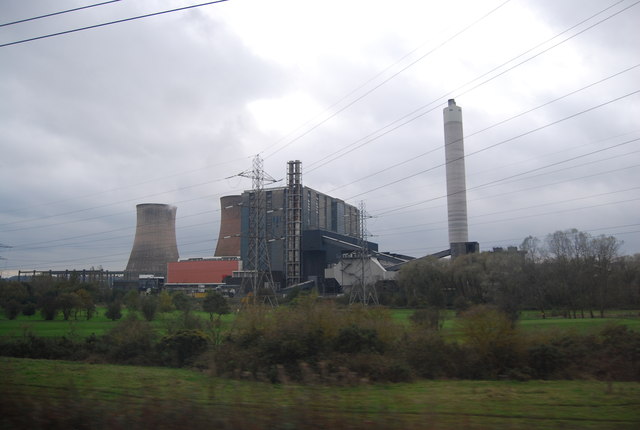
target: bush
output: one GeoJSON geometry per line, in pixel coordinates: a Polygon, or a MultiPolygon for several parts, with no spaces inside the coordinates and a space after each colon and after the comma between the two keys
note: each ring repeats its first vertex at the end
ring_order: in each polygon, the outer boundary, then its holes
{"type": "Polygon", "coordinates": [[[444,312],[438,308],[432,307],[427,307],[429,308],[415,310],[413,314],[409,317],[412,323],[429,329],[436,330],[440,330],[444,323],[444,312]]]}
{"type": "Polygon", "coordinates": [[[477,355],[480,365],[488,377],[494,377],[504,374],[507,370],[521,366],[522,342],[507,315],[493,307],[480,305],[472,307],[459,316],[458,323],[466,347],[472,351],[473,355],[477,355]]]}
{"type": "Polygon", "coordinates": [[[25,316],[32,316],[36,314],[37,308],[35,304],[31,302],[27,302],[22,308],[22,314],[25,316]]]}
{"type": "Polygon", "coordinates": [[[105,312],[105,316],[113,321],[118,320],[122,317],[121,304],[119,301],[115,300],[108,304],[107,309],[105,312]]]}
{"type": "Polygon", "coordinates": [[[206,350],[209,343],[207,336],[201,330],[180,330],[174,334],[164,336],[160,341],[158,345],[163,361],[164,365],[176,366],[181,367],[188,363],[191,363],[195,358],[206,350]]]}
{"type": "Polygon", "coordinates": [[[104,341],[106,348],[105,354],[107,359],[112,362],[130,364],[135,364],[146,365],[158,363],[155,346],[155,333],[149,322],[140,320],[132,313],[104,336],[104,341]]]}
{"type": "Polygon", "coordinates": [[[154,319],[158,309],[158,298],[155,296],[149,295],[151,296],[145,296],[141,301],[140,307],[144,317],[147,321],[151,321],[154,319]]]}
{"type": "Polygon", "coordinates": [[[452,347],[446,343],[441,335],[437,332],[432,330],[414,329],[412,332],[408,333],[402,343],[404,346],[403,353],[408,364],[416,375],[425,378],[456,377],[454,370],[451,366],[452,347]]]}
{"type": "Polygon", "coordinates": [[[360,327],[355,325],[351,325],[341,329],[334,341],[334,350],[341,353],[356,353],[367,352],[380,353],[384,352],[385,346],[382,341],[378,338],[377,332],[371,329],[360,327]]]}
{"type": "Polygon", "coordinates": [[[551,377],[553,375],[559,370],[564,367],[565,363],[564,355],[558,347],[552,344],[541,343],[531,346],[528,350],[528,363],[533,372],[533,376],[537,378],[544,379],[551,377]]]}

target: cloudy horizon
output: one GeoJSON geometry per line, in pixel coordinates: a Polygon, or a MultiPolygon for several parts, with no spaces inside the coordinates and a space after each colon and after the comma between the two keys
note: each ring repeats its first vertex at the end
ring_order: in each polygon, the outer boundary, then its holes
{"type": "MultiPolygon", "coordinates": [[[[125,269],[135,234],[136,203],[164,203],[177,206],[176,232],[180,258],[213,256],[220,220],[219,198],[251,188],[251,181],[237,174],[249,170],[257,153],[263,158],[265,172],[277,179],[284,178],[287,160],[302,160],[303,184],[357,206],[363,202],[369,215],[367,231],[380,250],[420,256],[448,248],[442,110],[452,97],[462,109],[465,139],[469,239],[480,243],[481,250],[520,244],[529,234],[542,239],[553,231],[574,228],[596,235],[613,235],[623,242],[621,254],[640,253],[640,121],[639,1],[540,1],[520,0],[425,2],[255,0],[228,1],[0,48],[0,140],[1,144],[0,243],[0,272],[4,277],[20,270],[86,269],[99,266],[111,270],[125,269]]],[[[188,1],[124,0],[76,12],[0,27],[0,44],[194,4],[188,1]]],[[[93,3],[89,2],[33,0],[0,4],[0,24],[93,3]]]]}

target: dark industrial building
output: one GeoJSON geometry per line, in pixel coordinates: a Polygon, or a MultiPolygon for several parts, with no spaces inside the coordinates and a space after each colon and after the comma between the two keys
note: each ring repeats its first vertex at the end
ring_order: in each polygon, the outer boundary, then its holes
{"type": "MultiPolygon", "coordinates": [[[[314,281],[318,286],[324,282],[324,271],[329,265],[337,263],[344,253],[360,249],[362,245],[360,226],[360,210],[344,201],[301,185],[300,161],[291,161],[288,165],[288,182],[286,187],[266,188],[258,192],[251,190],[243,192],[241,196],[228,196],[221,199],[222,211],[220,233],[215,255],[221,257],[230,252],[237,252],[247,270],[255,270],[251,263],[252,242],[258,239],[255,235],[262,235],[268,251],[267,260],[277,289],[307,281],[314,281]],[[260,227],[251,229],[255,218],[259,219],[260,227]],[[265,217],[254,217],[253,211],[261,211],[265,217]]],[[[365,246],[372,251],[377,251],[377,244],[368,242],[365,246]]],[[[258,270],[267,270],[265,266],[258,270]]]]}

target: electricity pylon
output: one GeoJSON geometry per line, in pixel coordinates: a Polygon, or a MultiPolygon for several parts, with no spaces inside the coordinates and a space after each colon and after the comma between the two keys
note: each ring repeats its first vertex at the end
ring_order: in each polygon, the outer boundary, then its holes
{"type": "Polygon", "coordinates": [[[263,162],[260,155],[254,157],[252,170],[243,172],[237,175],[252,179],[252,189],[249,194],[249,224],[247,261],[243,263],[250,274],[249,279],[243,278],[242,287],[243,291],[251,290],[255,305],[260,290],[264,288],[270,289],[273,293],[273,301],[271,295],[267,298],[271,304],[276,304],[275,287],[271,269],[266,224],[266,204],[263,190],[265,182],[271,183],[278,182],[263,171],[263,162]]]}
{"type": "Polygon", "coordinates": [[[360,266],[359,280],[352,286],[350,294],[350,304],[360,302],[364,305],[372,304],[379,305],[376,289],[374,284],[369,285],[367,281],[370,276],[370,264],[371,254],[368,248],[368,234],[366,226],[366,219],[370,217],[366,214],[365,204],[361,200],[359,210],[360,232],[358,240],[358,250],[360,266]]]}

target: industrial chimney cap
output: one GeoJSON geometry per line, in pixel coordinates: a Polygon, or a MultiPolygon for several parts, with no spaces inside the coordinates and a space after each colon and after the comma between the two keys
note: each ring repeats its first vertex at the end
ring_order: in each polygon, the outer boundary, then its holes
{"type": "Polygon", "coordinates": [[[449,99],[448,102],[448,106],[454,106],[456,105],[455,100],[456,99],[449,99]]]}

